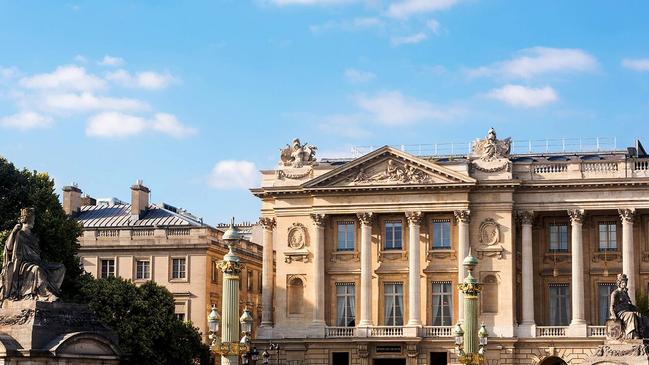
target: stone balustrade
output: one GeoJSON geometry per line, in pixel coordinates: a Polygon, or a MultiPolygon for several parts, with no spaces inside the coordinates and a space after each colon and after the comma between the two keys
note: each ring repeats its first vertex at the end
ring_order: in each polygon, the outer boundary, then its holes
{"type": "Polygon", "coordinates": [[[354,327],[326,327],[325,330],[325,337],[330,338],[336,338],[355,337],[356,335],[356,328],[354,327]]]}
{"type": "Polygon", "coordinates": [[[404,333],[404,326],[375,326],[371,327],[369,332],[371,337],[403,337],[404,333]]]}
{"type": "Polygon", "coordinates": [[[604,177],[608,178],[649,177],[649,158],[644,159],[622,160],[579,160],[557,161],[537,161],[528,163],[520,162],[514,164],[513,169],[513,174],[515,178],[523,180],[543,180],[560,178],[565,179],[600,178],[604,177]]]}
{"type": "Polygon", "coordinates": [[[606,335],[606,326],[588,326],[588,334],[587,332],[588,337],[605,337],[606,335]]]}
{"type": "Polygon", "coordinates": [[[566,337],[566,333],[569,326],[536,326],[536,337],[566,337]]]}
{"type": "Polygon", "coordinates": [[[453,337],[453,326],[424,326],[422,329],[422,337],[453,337]]]}

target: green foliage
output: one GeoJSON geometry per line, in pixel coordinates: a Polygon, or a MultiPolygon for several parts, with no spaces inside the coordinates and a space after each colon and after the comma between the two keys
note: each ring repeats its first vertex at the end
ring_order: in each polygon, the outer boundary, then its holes
{"type": "Polygon", "coordinates": [[[35,211],[35,222],[34,231],[40,239],[41,254],[43,259],[50,262],[63,263],[66,269],[66,273],[62,288],[63,296],[73,294],[77,279],[82,272],[77,255],[79,247],[77,238],[81,233],[81,226],[71,217],[65,214],[54,189],[54,181],[45,173],[18,169],[4,158],[0,157],[0,239],[3,245],[8,234],[17,222],[22,207],[33,207],[35,211]]]}
{"type": "Polygon", "coordinates": [[[635,300],[636,306],[643,315],[648,316],[649,314],[649,299],[646,293],[639,290],[637,292],[636,290],[635,300]]]}
{"type": "Polygon", "coordinates": [[[175,365],[192,364],[195,357],[200,357],[203,364],[207,364],[209,355],[207,346],[202,343],[200,334],[191,324],[179,320],[175,317],[173,296],[167,289],[152,282],[148,282],[138,287],[130,281],[121,278],[95,279],[88,275],[83,275],[80,279],[80,290],[76,298],[79,301],[87,303],[104,324],[116,331],[119,337],[121,351],[131,356],[122,363],[148,365],[148,364],[175,365]]]}

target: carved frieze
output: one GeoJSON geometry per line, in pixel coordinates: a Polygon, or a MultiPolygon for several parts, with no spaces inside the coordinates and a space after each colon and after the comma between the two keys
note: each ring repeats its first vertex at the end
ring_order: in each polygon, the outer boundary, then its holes
{"type": "Polygon", "coordinates": [[[383,169],[369,173],[363,168],[359,168],[357,172],[348,177],[348,181],[353,185],[386,184],[418,184],[431,183],[435,182],[434,177],[424,170],[409,163],[405,163],[392,159],[388,159],[383,169]]]}
{"type": "Polygon", "coordinates": [[[511,171],[511,161],[509,160],[511,147],[511,138],[500,140],[497,139],[495,130],[490,128],[485,139],[478,139],[473,142],[470,158],[472,159],[471,164],[472,167],[480,171],[486,172],[511,171]]]}
{"type": "Polygon", "coordinates": [[[276,173],[277,179],[289,179],[296,180],[313,177],[313,172],[314,172],[313,168],[309,166],[305,168],[297,168],[292,171],[284,170],[277,170],[276,173]]]}

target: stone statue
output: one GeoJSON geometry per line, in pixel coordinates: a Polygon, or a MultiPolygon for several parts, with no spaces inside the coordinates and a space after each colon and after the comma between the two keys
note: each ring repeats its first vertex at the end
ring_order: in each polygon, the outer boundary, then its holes
{"type": "Polygon", "coordinates": [[[21,213],[18,224],[14,227],[6,241],[3,251],[4,255],[2,271],[0,275],[2,283],[0,290],[0,301],[8,300],[23,300],[54,301],[58,300],[59,291],[65,272],[65,268],[62,264],[46,263],[41,258],[38,238],[32,231],[34,223],[34,208],[23,208],[21,213]]]}
{"type": "Polygon", "coordinates": [[[649,337],[649,318],[643,316],[635,305],[633,305],[628,293],[627,285],[628,281],[626,274],[618,274],[617,279],[617,288],[611,293],[610,300],[610,306],[609,310],[611,319],[619,319],[622,323],[625,339],[640,339],[649,337]]]}
{"type": "Polygon", "coordinates": [[[511,146],[511,137],[503,140],[498,140],[494,129],[490,128],[485,139],[483,140],[477,140],[472,144],[473,154],[478,156],[482,161],[491,161],[509,157],[511,146]]]}
{"type": "Polygon", "coordinates": [[[280,159],[280,166],[290,166],[295,168],[299,168],[308,165],[313,165],[316,161],[315,155],[317,147],[307,144],[301,144],[299,139],[295,138],[291,145],[287,145],[284,149],[281,150],[280,159]]]}

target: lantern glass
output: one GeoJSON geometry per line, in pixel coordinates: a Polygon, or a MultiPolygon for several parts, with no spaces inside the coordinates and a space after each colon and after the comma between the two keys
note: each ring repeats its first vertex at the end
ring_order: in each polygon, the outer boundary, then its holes
{"type": "Polygon", "coordinates": [[[244,353],[242,356],[242,364],[248,364],[249,362],[249,357],[248,353],[244,353]]]}
{"type": "Polygon", "coordinates": [[[485,346],[488,344],[488,337],[480,337],[479,342],[480,340],[480,345],[485,346]]]}
{"type": "Polygon", "coordinates": [[[216,306],[212,306],[212,310],[210,312],[208,316],[208,327],[209,331],[214,333],[218,332],[220,321],[220,316],[216,308],[216,306]]]}
{"type": "Polygon", "coordinates": [[[458,345],[462,345],[463,343],[463,336],[456,336],[455,339],[455,344],[458,345]]]}
{"type": "Polygon", "coordinates": [[[241,331],[244,332],[248,333],[252,331],[252,327],[253,319],[250,311],[247,307],[240,318],[241,331]]]}

